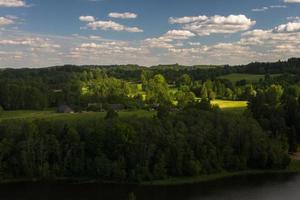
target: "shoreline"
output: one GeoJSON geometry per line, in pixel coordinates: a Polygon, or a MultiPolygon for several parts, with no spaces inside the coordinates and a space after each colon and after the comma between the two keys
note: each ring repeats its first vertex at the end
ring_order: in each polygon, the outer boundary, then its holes
{"type": "Polygon", "coordinates": [[[94,183],[103,184],[128,185],[147,186],[176,186],[194,184],[215,181],[223,179],[232,177],[249,175],[270,174],[300,174],[300,160],[293,160],[287,169],[277,170],[249,170],[233,172],[223,172],[214,174],[197,176],[198,177],[175,177],[162,180],[146,181],[138,183],[130,182],[123,182],[107,181],[85,178],[66,178],[60,177],[62,178],[40,179],[37,178],[33,179],[11,179],[0,181],[0,185],[10,184],[27,183],[58,183],[81,184],[90,184],[94,183]]]}
{"type": "Polygon", "coordinates": [[[196,176],[198,177],[181,177],[171,178],[163,180],[150,181],[144,182],[141,183],[142,186],[172,186],[181,185],[194,184],[208,182],[238,176],[249,175],[270,174],[300,174],[300,160],[292,160],[290,164],[287,168],[288,169],[276,170],[249,170],[233,172],[223,172],[215,174],[196,176]]]}
{"type": "Polygon", "coordinates": [[[195,177],[170,178],[170,179],[145,182],[144,182],[140,185],[145,186],[173,186],[188,185],[202,183],[215,181],[219,180],[233,177],[249,175],[270,174],[300,174],[300,171],[279,170],[267,170],[269,171],[261,170],[246,170],[248,171],[230,172],[226,172],[208,175],[204,175],[195,177]]]}

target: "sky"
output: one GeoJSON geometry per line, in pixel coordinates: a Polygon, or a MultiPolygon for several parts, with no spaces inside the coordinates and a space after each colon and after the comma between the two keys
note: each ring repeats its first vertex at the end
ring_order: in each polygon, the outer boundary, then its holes
{"type": "Polygon", "coordinates": [[[285,60],[291,57],[300,57],[300,0],[0,0],[0,68],[43,67],[68,64],[84,65],[137,64],[144,66],[179,63],[183,65],[226,64],[236,65],[257,61],[271,61],[285,60]]]}

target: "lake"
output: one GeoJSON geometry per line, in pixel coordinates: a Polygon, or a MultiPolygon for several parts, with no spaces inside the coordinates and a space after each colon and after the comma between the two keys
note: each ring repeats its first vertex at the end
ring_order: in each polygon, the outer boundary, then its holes
{"type": "Polygon", "coordinates": [[[0,199],[3,200],[102,200],[127,200],[129,193],[134,192],[137,200],[283,200],[300,200],[300,175],[286,174],[261,174],[259,175],[246,175],[227,178],[220,180],[197,184],[174,186],[141,186],[125,185],[103,184],[97,184],[93,183],[89,184],[46,183],[18,183],[4,184],[0,185],[0,199]]]}

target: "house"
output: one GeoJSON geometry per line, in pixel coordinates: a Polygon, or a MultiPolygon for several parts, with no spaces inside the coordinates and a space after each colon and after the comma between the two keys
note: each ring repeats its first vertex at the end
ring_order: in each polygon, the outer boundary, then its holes
{"type": "Polygon", "coordinates": [[[57,108],[57,113],[74,113],[74,112],[69,106],[65,105],[62,105],[57,108]]]}

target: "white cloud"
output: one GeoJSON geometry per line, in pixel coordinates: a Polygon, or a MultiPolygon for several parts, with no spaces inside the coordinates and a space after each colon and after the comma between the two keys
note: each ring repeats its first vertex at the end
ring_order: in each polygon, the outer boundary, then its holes
{"type": "MultiPolygon", "coordinates": [[[[0,59],[3,67],[39,67],[55,65],[59,63],[63,63],[63,59],[62,54],[64,52],[64,48],[68,43],[68,39],[65,37],[52,36],[29,33],[18,30],[9,29],[0,31],[0,53],[0,59]]],[[[76,40],[73,41],[76,42],[76,40]]]]}
{"type": "Polygon", "coordinates": [[[162,37],[158,37],[160,38],[149,38],[145,39],[143,43],[146,48],[158,48],[167,49],[172,48],[175,46],[169,42],[172,42],[173,40],[162,37]]]}
{"type": "Polygon", "coordinates": [[[300,3],[300,0],[284,0],[285,3],[300,3]]]}
{"type": "Polygon", "coordinates": [[[169,23],[174,24],[183,24],[195,22],[204,21],[208,19],[208,17],[206,16],[187,16],[178,18],[170,17],[169,19],[169,23]]]}
{"type": "Polygon", "coordinates": [[[281,59],[286,59],[290,57],[297,57],[300,53],[300,28],[298,31],[298,24],[290,22],[267,30],[257,29],[245,32],[246,33],[241,34],[241,38],[239,41],[228,43],[221,43],[209,45],[204,45],[200,44],[196,45],[192,45],[193,43],[189,42],[189,46],[185,45],[181,47],[175,46],[167,48],[169,54],[164,56],[173,57],[175,62],[190,62],[194,63],[197,62],[213,64],[222,64],[226,63],[231,64],[235,64],[246,63],[254,61],[275,61],[281,59]]]}
{"type": "Polygon", "coordinates": [[[177,45],[178,46],[182,46],[181,43],[173,44],[171,43],[175,40],[186,40],[191,38],[192,37],[196,36],[195,34],[189,31],[185,30],[171,30],[159,37],[155,38],[149,38],[145,39],[143,43],[144,43],[145,47],[154,48],[158,48],[167,49],[172,48],[177,45]]]}
{"type": "Polygon", "coordinates": [[[226,16],[215,15],[215,16],[205,18],[204,16],[203,19],[189,23],[184,24],[182,28],[190,31],[196,33],[201,36],[206,35],[210,35],[216,33],[221,33],[226,34],[238,32],[247,30],[251,28],[252,26],[256,24],[256,21],[254,21],[248,18],[244,15],[230,15],[226,17],[226,16]]]}
{"type": "Polygon", "coordinates": [[[94,22],[95,20],[96,19],[92,16],[80,16],[79,19],[80,21],[87,22],[94,22]]]}
{"type": "Polygon", "coordinates": [[[0,0],[0,7],[26,7],[27,5],[25,1],[21,0],[0,0]]]}
{"type": "Polygon", "coordinates": [[[82,64],[93,63],[97,63],[101,62],[101,64],[110,64],[139,63],[143,65],[149,62],[152,58],[151,54],[149,53],[148,49],[144,48],[138,44],[133,43],[135,42],[111,40],[103,40],[105,41],[94,43],[96,42],[87,42],[83,43],[78,46],[71,49],[68,57],[74,61],[75,59],[77,63],[84,63],[82,64]]]}
{"type": "Polygon", "coordinates": [[[271,5],[270,8],[287,8],[287,6],[285,5],[271,5]]]}
{"type": "MultiPolygon", "coordinates": [[[[262,53],[266,54],[266,59],[270,60],[271,59],[285,59],[289,57],[294,57],[299,55],[300,50],[300,23],[296,23],[288,22],[290,23],[280,25],[272,29],[266,30],[255,30],[249,31],[243,34],[241,39],[238,43],[243,46],[247,46],[250,47],[256,51],[260,51],[262,53]]],[[[261,59],[263,58],[258,58],[261,59]]]]}
{"type": "Polygon", "coordinates": [[[45,39],[37,37],[25,37],[27,38],[22,38],[8,39],[0,40],[0,45],[13,46],[26,46],[36,49],[42,49],[51,51],[55,51],[53,50],[56,49],[60,48],[60,45],[53,43],[48,39],[47,38],[45,39]]]}
{"type": "Polygon", "coordinates": [[[270,8],[268,7],[263,7],[261,8],[257,8],[251,10],[254,12],[261,12],[266,11],[270,8]]]}
{"type": "Polygon", "coordinates": [[[106,54],[119,53],[123,53],[128,52],[126,53],[132,52],[130,53],[141,51],[143,50],[141,48],[133,47],[129,46],[129,44],[128,42],[120,41],[108,41],[110,42],[94,43],[84,43],[79,46],[79,47],[74,49],[75,51],[84,52],[104,53],[106,54]]]}
{"type": "Polygon", "coordinates": [[[4,17],[0,17],[0,27],[3,26],[14,24],[14,20],[10,18],[4,17]]]}
{"type": "Polygon", "coordinates": [[[138,15],[134,13],[127,12],[123,13],[119,13],[113,12],[111,14],[110,12],[108,16],[112,18],[128,19],[133,19],[137,18],[138,15]]]}
{"type": "Polygon", "coordinates": [[[91,35],[90,37],[89,35],[89,39],[94,40],[100,40],[104,39],[100,36],[91,35]]]}
{"type": "Polygon", "coordinates": [[[274,28],[274,32],[280,33],[287,32],[300,32],[300,22],[288,22],[290,23],[280,25],[274,28]]]}
{"type": "Polygon", "coordinates": [[[288,22],[289,21],[296,22],[300,22],[300,17],[298,16],[290,16],[292,17],[287,17],[288,22]]]}
{"type": "Polygon", "coordinates": [[[195,34],[187,30],[171,30],[167,32],[163,37],[174,40],[183,40],[188,39],[192,37],[197,36],[195,34]]]}
{"type": "MultiPolygon", "coordinates": [[[[2,66],[25,66],[29,67],[40,66],[48,66],[68,63],[81,65],[96,64],[123,64],[134,63],[142,65],[150,65],[170,63],[179,63],[189,65],[200,64],[238,64],[247,63],[253,61],[275,61],[279,59],[284,59],[300,55],[300,30],[295,26],[290,25],[299,18],[293,17],[287,18],[290,22],[267,30],[259,29],[248,31],[241,34],[241,38],[236,41],[226,43],[224,42],[208,44],[205,40],[196,40],[196,36],[198,32],[186,29],[184,27],[192,24],[201,25],[203,29],[200,35],[204,32],[208,34],[240,31],[256,23],[248,18],[238,17],[232,18],[219,16],[206,17],[208,18],[189,20],[176,19],[183,29],[178,29],[170,30],[157,37],[140,40],[123,41],[109,40],[97,35],[81,35],[75,34],[69,37],[63,36],[52,36],[29,33],[25,34],[21,31],[9,30],[4,30],[0,31],[0,58],[2,66]]],[[[127,31],[135,32],[138,27],[130,27],[111,21],[86,21],[87,28],[104,30],[127,31]]]]}
{"type": "Polygon", "coordinates": [[[192,46],[200,46],[202,44],[199,42],[189,42],[189,45],[192,46]]]}
{"type": "Polygon", "coordinates": [[[266,6],[259,8],[252,9],[253,12],[262,12],[272,9],[288,8],[287,7],[286,5],[272,5],[270,6],[266,6]]]}
{"type": "Polygon", "coordinates": [[[117,23],[113,21],[96,21],[92,22],[89,22],[86,26],[94,30],[100,29],[103,30],[123,31],[130,32],[134,32],[138,33],[139,32],[143,32],[143,30],[138,28],[139,27],[128,27],[124,25],[117,23]]]}

